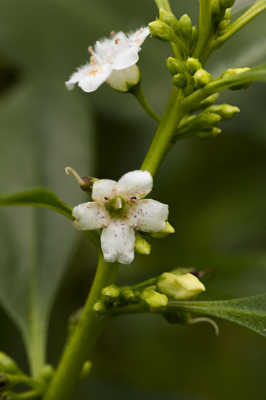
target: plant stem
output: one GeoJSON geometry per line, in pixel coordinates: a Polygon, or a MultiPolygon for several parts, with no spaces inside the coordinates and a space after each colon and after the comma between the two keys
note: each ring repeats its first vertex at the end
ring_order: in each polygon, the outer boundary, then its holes
{"type": "Polygon", "coordinates": [[[197,44],[193,53],[193,57],[197,58],[201,58],[200,57],[209,39],[211,32],[212,25],[211,6],[211,1],[209,0],[199,0],[200,4],[199,28],[199,35],[198,39],[197,44]]]}
{"type": "Polygon", "coordinates": [[[168,11],[171,11],[171,8],[168,0],[155,0],[156,6],[157,4],[158,9],[162,8],[168,11]]]}
{"type": "Polygon", "coordinates": [[[139,103],[149,116],[155,120],[155,121],[160,122],[160,117],[152,108],[147,101],[143,92],[142,88],[140,84],[138,84],[132,88],[130,92],[133,94],[139,103]]]}
{"type": "Polygon", "coordinates": [[[89,357],[93,346],[102,330],[105,317],[98,314],[93,310],[93,306],[98,299],[100,295],[102,288],[114,282],[116,276],[118,271],[118,266],[115,264],[110,264],[105,262],[100,252],[96,275],[89,295],[78,324],[66,347],[58,368],[46,394],[43,400],[66,400],[72,397],[73,392],[80,378],[80,374],[83,364],[89,357]]]}
{"type": "Polygon", "coordinates": [[[176,131],[178,124],[183,116],[184,113],[182,105],[183,96],[181,92],[175,88],[173,88],[170,98],[163,115],[160,123],[148,152],[143,163],[141,167],[142,170],[147,170],[153,175],[154,175],[159,166],[168,150],[174,133],[176,131]]]}

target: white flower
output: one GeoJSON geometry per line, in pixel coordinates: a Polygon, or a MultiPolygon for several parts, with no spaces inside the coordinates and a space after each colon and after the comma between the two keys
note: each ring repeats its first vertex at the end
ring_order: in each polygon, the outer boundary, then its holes
{"type": "Polygon", "coordinates": [[[102,84],[106,81],[115,89],[121,91],[128,91],[130,87],[136,85],[140,79],[139,69],[136,65],[139,59],[139,53],[142,44],[150,32],[148,27],[144,27],[128,35],[121,32],[111,35],[111,37],[96,42],[94,48],[88,47],[91,54],[90,62],[80,68],[72,74],[70,78],[66,83],[67,88],[71,90],[77,83],[80,88],[86,92],[90,92],[94,91],[102,84]]]}
{"type": "Polygon", "coordinates": [[[94,201],[81,204],[73,209],[74,224],[77,229],[82,230],[93,230],[103,228],[101,236],[101,245],[104,257],[107,262],[113,262],[117,261],[123,264],[130,264],[134,258],[135,230],[146,232],[157,232],[162,231],[165,227],[168,216],[168,205],[159,202],[151,199],[142,199],[152,190],[153,180],[151,174],[147,171],[136,170],[125,174],[120,178],[118,182],[112,180],[104,179],[96,181],[93,185],[92,192],[92,198],[94,201]]]}

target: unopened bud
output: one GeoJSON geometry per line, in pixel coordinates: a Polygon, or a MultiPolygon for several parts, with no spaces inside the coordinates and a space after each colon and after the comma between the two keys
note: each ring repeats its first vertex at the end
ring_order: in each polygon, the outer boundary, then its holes
{"type": "Polygon", "coordinates": [[[131,288],[127,287],[123,287],[121,290],[121,297],[127,301],[129,302],[135,299],[135,295],[133,290],[131,288]]]}
{"type": "Polygon", "coordinates": [[[236,0],[220,0],[221,7],[225,9],[231,8],[234,5],[235,1],[236,0]]]}
{"type": "Polygon", "coordinates": [[[186,61],[186,66],[191,74],[193,74],[198,70],[202,68],[202,66],[199,60],[195,58],[191,57],[189,57],[186,61]]]}
{"type": "Polygon", "coordinates": [[[203,131],[197,132],[196,136],[197,136],[201,139],[210,139],[216,137],[221,134],[222,130],[220,128],[214,127],[211,129],[210,129],[203,131]]]}
{"type": "Polygon", "coordinates": [[[200,68],[202,69],[197,70],[193,76],[194,78],[195,87],[197,88],[201,88],[207,85],[212,79],[212,77],[210,73],[205,70],[206,69],[200,68]]]}
{"type": "Polygon", "coordinates": [[[98,301],[94,304],[93,309],[94,311],[100,314],[103,313],[105,313],[106,309],[105,305],[103,301],[98,301]]]}
{"type": "Polygon", "coordinates": [[[215,93],[209,96],[205,99],[202,102],[201,100],[200,106],[202,107],[206,107],[213,104],[218,98],[219,97],[219,93],[215,93]]]}
{"type": "Polygon", "coordinates": [[[192,45],[193,45],[197,42],[198,38],[198,30],[196,26],[193,26],[192,29],[192,45]]]}
{"type": "Polygon", "coordinates": [[[55,371],[53,367],[51,365],[47,364],[42,369],[40,375],[41,379],[42,379],[47,382],[51,381],[52,377],[53,378],[55,371]]]}
{"type": "Polygon", "coordinates": [[[172,75],[174,75],[183,71],[184,71],[184,64],[180,61],[173,57],[169,57],[166,62],[167,67],[169,71],[172,75]]]}
{"type": "Polygon", "coordinates": [[[184,88],[187,84],[187,80],[184,74],[180,73],[179,73],[175,75],[174,74],[172,81],[173,79],[173,83],[176,87],[180,88],[184,88]]]}
{"type": "Polygon", "coordinates": [[[199,128],[209,128],[214,126],[222,120],[222,118],[218,113],[203,111],[197,118],[197,123],[199,128]]]}
{"type": "Polygon", "coordinates": [[[102,289],[102,293],[101,291],[102,296],[108,300],[115,299],[119,297],[120,293],[120,288],[113,284],[113,285],[108,286],[102,289]]]}
{"type": "Polygon", "coordinates": [[[157,288],[163,293],[177,300],[185,300],[190,298],[206,290],[205,287],[199,279],[192,274],[188,273],[181,275],[177,275],[170,273],[163,273],[158,280],[157,284],[157,288]]]}
{"type": "Polygon", "coordinates": [[[127,93],[128,92],[132,89],[139,84],[141,77],[140,70],[138,66],[136,65],[131,66],[131,67],[119,70],[113,70],[111,75],[109,77],[106,82],[115,90],[123,93],[127,93]]]}
{"type": "Polygon", "coordinates": [[[164,41],[173,41],[175,37],[174,30],[165,23],[159,20],[155,20],[149,24],[150,31],[152,36],[164,41]]]}
{"type": "Polygon", "coordinates": [[[82,381],[88,378],[89,375],[91,371],[92,366],[92,362],[90,361],[86,361],[83,365],[80,375],[80,380],[82,381]]]}
{"type": "Polygon", "coordinates": [[[192,22],[190,16],[186,14],[184,14],[179,20],[179,22],[180,30],[184,38],[190,41],[192,37],[192,22]]]}
{"type": "MultiPolygon", "coordinates": [[[[239,74],[241,74],[245,72],[247,72],[251,69],[249,67],[245,67],[243,68],[239,68],[229,69],[225,71],[224,72],[221,76],[221,78],[225,79],[229,79],[239,74]]],[[[252,83],[245,83],[243,84],[237,84],[230,87],[231,90],[235,90],[244,89],[248,88],[251,84],[252,83]]]]}
{"type": "Polygon", "coordinates": [[[230,119],[240,112],[240,110],[238,107],[227,104],[223,104],[221,105],[213,105],[209,107],[206,111],[213,113],[213,112],[219,115],[224,119],[230,119]]]}
{"type": "Polygon", "coordinates": [[[211,8],[212,16],[216,23],[217,22],[218,22],[223,18],[225,10],[221,7],[220,0],[212,0],[211,4],[211,8]]]}
{"type": "Polygon", "coordinates": [[[136,234],[135,245],[135,250],[140,254],[145,255],[149,255],[151,252],[151,246],[140,234],[136,234]]]}
{"type": "Polygon", "coordinates": [[[151,288],[147,288],[142,292],[140,297],[145,301],[145,303],[149,305],[149,307],[153,309],[158,308],[165,307],[168,303],[168,299],[166,295],[159,293],[153,289],[151,288]]]}
{"type": "Polygon", "coordinates": [[[0,352],[0,373],[3,372],[9,374],[21,374],[21,371],[17,365],[15,361],[6,354],[4,352],[0,352]]]}
{"type": "Polygon", "coordinates": [[[177,33],[179,30],[179,23],[177,19],[173,13],[162,8],[159,10],[159,14],[160,20],[168,25],[177,33]]]}
{"type": "Polygon", "coordinates": [[[151,234],[152,237],[157,238],[164,238],[171,234],[175,233],[175,230],[173,226],[167,221],[163,230],[159,232],[155,232],[151,234]]]}

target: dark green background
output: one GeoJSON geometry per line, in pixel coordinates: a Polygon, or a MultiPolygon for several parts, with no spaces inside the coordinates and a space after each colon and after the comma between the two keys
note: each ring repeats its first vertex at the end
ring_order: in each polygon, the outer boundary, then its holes
{"type": "MultiPolygon", "coordinates": [[[[58,148],[50,157],[60,157],[60,142],[65,141],[64,129],[73,115],[73,137],[64,144],[78,158],[81,144],[74,139],[77,131],[84,128],[84,115],[88,119],[87,138],[88,165],[84,160],[80,174],[117,179],[127,171],[139,168],[156,127],[129,95],[121,95],[104,86],[91,95],[78,91],[67,93],[64,88],[64,82],[76,67],[87,61],[87,46],[113,30],[130,30],[146,24],[157,15],[152,1],[93,0],[0,0],[0,131],[2,147],[6,145],[9,125],[16,120],[20,105],[11,114],[8,105],[25,94],[22,104],[32,110],[37,122],[29,127],[37,137],[45,138],[51,116],[58,127],[58,148]],[[53,106],[62,103],[62,113],[53,112],[53,106]],[[40,103],[39,115],[31,104],[40,103]],[[33,90],[30,96],[26,95],[32,86],[33,90]]],[[[121,266],[120,283],[135,282],[178,266],[192,266],[211,270],[207,282],[207,291],[202,298],[224,299],[266,292],[266,126],[265,113],[266,85],[255,84],[248,90],[237,93],[228,91],[222,97],[222,101],[240,106],[242,112],[233,121],[224,124],[223,135],[212,141],[191,140],[180,142],[164,162],[155,180],[153,197],[170,205],[170,222],[176,227],[176,234],[166,240],[154,241],[152,255],[148,258],[138,256],[131,266],[121,266]]],[[[85,399],[102,398],[204,400],[266,399],[265,365],[266,361],[266,340],[243,328],[233,326],[228,323],[220,323],[220,337],[215,337],[212,328],[207,325],[187,327],[169,325],[161,318],[152,315],[123,317],[112,321],[95,348],[93,371],[88,382],[82,385],[76,398],[85,399]]],[[[78,234],[68,261],[68,267],[53,309],[49,341],[49,362],[57,362],[64,341],[68,316],[83,304],[92,280],[96,261],[94,249],[83,236],[78,234]]],[[[218,53],[213,55],[208,68],[215,74],[228,67],[253,66],[265,59],[265,30],[266,15],[261,15],[240,33],[218,53]]],[[[143,46],[140,63],[145,92],[156,110],[161,111],[170,89],[170,78],[165,67],[165,57],[171,53],[166,44],[148,39],[143,46]]],[[[1,349],[7,351],[25,366],[25,357],[20,336],[5,313],[0,314],[0,335],[1,349]]],[[[13,148],[7,148],[7,161],[2,162],[1,192],[9,192],[8,179],[13,173],[8,166],[13,163],[14,168],[23,172],[29,155],[22,149],[19,165],[13,148]]],[[[52,187],[65,201],[74,205],[83,198],[73,181],[65,179],[63,170],[50,172],[58,175],[62,181],[60,188],[52,187]],[[67,196],[70,189],[74,198],[67,196]]],[[[173,6],[178,16],[187,11],[195,18],[197,11],[197,0],[184,1],[172,0],[173,6]]],[[[27,185],[19,180],[11,185],[13,191],[24,189],[27,185]]],[[[24,114],[22,110],[16,128],[19,133],[24,114]]],[[[22,145],[18,135],[16,148],[22,145]]],[[[17,230],[26,229],[18,223],[17,230]]],[[[29,126],[25,118],[24,131],[29,126]]],[[[0,229],[5,235],[5,223],[0,229]]]]}

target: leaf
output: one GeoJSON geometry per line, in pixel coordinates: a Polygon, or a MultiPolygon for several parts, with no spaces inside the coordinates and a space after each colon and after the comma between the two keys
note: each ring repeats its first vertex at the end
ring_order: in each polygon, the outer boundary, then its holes
{"type": "Polygon", "coordinates": [[[237,299],[222,301],[204,301],[170,302],[168,305],[169,310],[174,311],[181,310],[190,312],[194,314],[206,315],[223,319],[246,327],[256,332],[261,335],[266,337],[266,294],[237,299]]]}
{"type": "Polygon", "coordinates": [[[47,189],[43,188],[35,188],[31,190],[24,192],[16,193],[12,195],[0,196],[0,206],[35,206],[47,208],[51,209],[65,216],[70,219],[72,219],[72,208],[66,204],[61,200],[51,191],[47,189]]]}
{"type": "MultiPolygon", "coordinates": [[[[63,167],[70,165],[85,175],[92,173],[94,144],[94,125],[87,97],[79,91],[69,93],[65,88],[64,81],[72,70],[73,59],[78,59],[73,37],[81,37],[86,29],[81,28],[71,13],[64,12],[61,7],[50,1],[43,3],[27,0],[23,2],[15,0],[2,0],[0,20],[2,32],[0,43],[0,53],[4,53],[21,72],[21,81],[1,100],[0,107],[1,116],[0,127],[1,136],[0,157],[0,189],[2,193],[14,193],[38,186],[48,187],[69,203],[75,205],[83,201],[83,195],[76,183],[65,175],[63,167]]],[[[59,285],[68,265],[75,243],[77,233],[66,219],[48,210],[31,207],[0,207],[0,302],[22,332],[27,349],[33,373],[38,374],[45,361],[45,351],[50,312],[59,285]]],[[[46,192],[46,200],[52,206],[59,206],[57,198],[46,192]]],[[[61,204],[59,208],[68,214],[70,210],[61,204]]],[[[39,201],[37,191],[34,201],[39,201]]]]}

